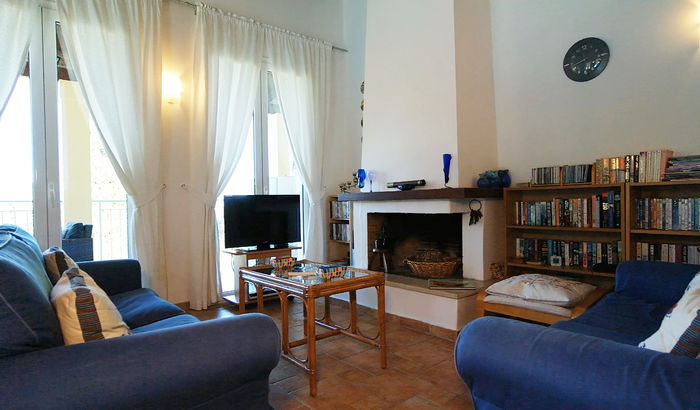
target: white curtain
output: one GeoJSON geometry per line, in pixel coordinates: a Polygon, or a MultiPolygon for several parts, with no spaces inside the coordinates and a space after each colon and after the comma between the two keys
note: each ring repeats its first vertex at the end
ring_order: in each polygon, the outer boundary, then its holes
{"type": "Polygon", "coordinates": [[[67,51],[110,160],[133,205],[129,229],[129,254],[141,262],[144,285],[152,288],[167,299],[167,284],[164,253],[162,219],[161,120],[161,47],[160,30],[161,0],[58,0],[57,4],[67,51]]]}
{"type": "Polygon", "coordinates": [[[320,261],[323,257],[323,224],[324,216],[321,202],[325,194],[323,184],[324,143],[326,137],[329,102],[332,46],[326,43],[292,34],[267,26],[265,30],[266,35],[265,54],[270,60],[283,115],[295,160],[299,168],[310,201],[309,220],[305,234],[305,258],[320,261]]]}
{"type": "Polygon", "coordinates": [[[34,19],[39,9],[34,0],[1,0],[0,5],[0,112],[1,115],[10,96],[15,83],[25,64],[30,41],[32,24],[39,24],[39,19],[34,19]]]}
{"type": "Polygon", "coordinates": [[[220,296],[218,231],[214,209],[215,203],[233,173],[243,151],[258,90],[262,57],[262,32],[258,24],[250,20],[227,14],[215,9],[200,6],[196,14],[193,105],[192,138],[199,146],[194,152],[194,164],[198,164],[193,180],[199,182],[192,188],[202,192],[203,220],[204,237],[200,244],[195,243],[195,260],[201,259],[201,265],[192,272],[190,291],[190,308],[198,310],[217,302],[220,296]]]}

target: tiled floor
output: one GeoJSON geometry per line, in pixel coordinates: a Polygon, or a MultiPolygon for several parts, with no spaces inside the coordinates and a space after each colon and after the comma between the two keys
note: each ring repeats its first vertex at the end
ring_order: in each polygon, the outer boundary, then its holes
{"type": "MultiPolygon", "coordinates": [[[[454,342],[419,332],[402,326],[395,320],[391,320],[387,323],[388,369],[381,369],[378,349],[350,338],[340,335],[317,341],[318,376],[318,393],[316,397],[309,396],[308,375],[302,370],[283,358],[271,374],[270,402],[275,409],[386,409],[395,408],[426,409],[473,409],[472,402],[466,387],[455,371],[453,361],[454,342]]],[[[302,303],[296,299],[290,303],[290,340],[301,338],[303,332],[302,303]]],[[[360,330],[367,335],[376,335],[376,318],[373,311],[361,309],[358,319],[360,330]]],[[[236,308],[225,306],[197,312],[193,311],[188,312],[204,320],[236,314],[236,308]]],[[[331,311],[334,322],[344,324],[350,322],[346,306],[339,304],[332,304],[331,311]]],[[[276,302],[266,302],[265,311],[281,326],[280,304],[276,302]]],[[[296,357],[305,358],[304,347],[294,349],[296,357]]],[[[322,300],[318,300],[317,312],[323,312],[322,300]]]]}

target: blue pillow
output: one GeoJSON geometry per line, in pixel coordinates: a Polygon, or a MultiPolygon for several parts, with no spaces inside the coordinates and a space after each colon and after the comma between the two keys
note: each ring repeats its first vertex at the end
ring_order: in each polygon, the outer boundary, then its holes
{"type": "Polygon", "coordinates": [[[62,345],[63,343],[58,320],[49,298],[51,287],[41,259],[36,259],[34,245],[38,251],[38,244],[25,232],[9,231],[0,226],[0,330],[0,357],[8,356],[40,349],[62,345]]]}

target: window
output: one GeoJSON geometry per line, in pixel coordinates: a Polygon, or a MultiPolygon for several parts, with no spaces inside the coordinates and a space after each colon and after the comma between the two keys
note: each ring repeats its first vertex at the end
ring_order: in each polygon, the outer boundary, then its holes
{"type": "MultiPolygon", "coordinates": [[[[217,201],[216,208],[217,221],[219,229],[219,242],[222,249],[224,244],[223,195],[282,194],[298,194],[302,199],[302,209],[306,209],[303,191],[302,180],[299,175],[290,144],[279,101],[274,84],[274,75],[267,67],[261,71],[260,86],[255,109],[251,117],[251,123],[244,150],[235,170],[222,195],[217,201]]],[[[230,260],[230,255],[222,252],[220,256],[220,276],[222,292],[228,294],[232,293],[236,286],[230,260]]],[[[293,256],[300,257],[301,251],[294,251],[293,256]]],[[[302,227],[306,219],[302,216],[302,227]]]]}
{"type": "Polygon", "coordinates": [[[7,153],[0,165],[0,223],[16,224],[34,235],[42,247],[61,246],[61,228],[68,222],[80,222],[93,225],[93,259],[127,258],[127,205],[126,194],[109,162],[79,85],[71,79],[71,68],[62,51],[62,38],[56,11],[41,7],[41,17],[32,36],[27,67],[17,80],[11,97],[0,119],[0,152],[7,153]]]}

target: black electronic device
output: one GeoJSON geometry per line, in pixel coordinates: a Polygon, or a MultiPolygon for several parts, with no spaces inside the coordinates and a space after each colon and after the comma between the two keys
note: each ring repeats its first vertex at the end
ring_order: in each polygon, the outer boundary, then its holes
{"type": "Polygon", "coordinates": [[[397,188],[403,191],[412,189],[417,186],[425,186],[426,184],[425,179],[419,180],[404,181],[390,182],[387,183],[387,188],[397,188]]]}
{"type": "Polygon", "coordinates": [[[224,197],[224,218],[225,248],[251,247],[255,246],[260,249],[287,247],[289,243],[301,242],[301,232],[300,195],[234,195],[224,197]]]}

